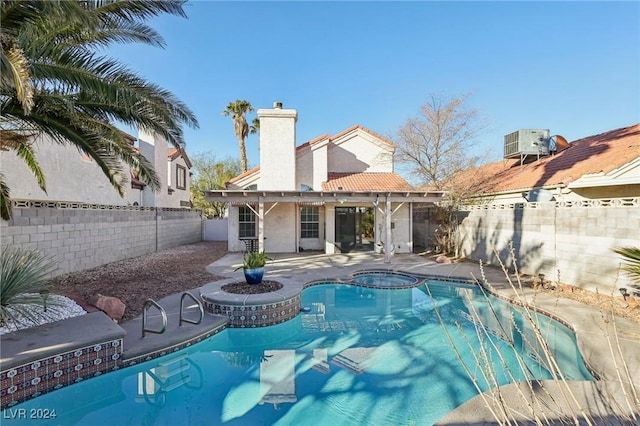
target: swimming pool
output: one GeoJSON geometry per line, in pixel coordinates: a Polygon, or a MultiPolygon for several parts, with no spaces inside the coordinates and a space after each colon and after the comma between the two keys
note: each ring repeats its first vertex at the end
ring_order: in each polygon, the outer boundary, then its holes
{"type": "MultiPolygon", "coordinates": [[[[310,308],[287,323],[255,329],[227,329],[206,341],[169,355],[75,384],[15,406],[3,412],[3,418],[14,414],[11,424],[32,424],[34,418],[18,419],[14,413],[38,413],[32,410],[55,410],[56,418],[42,424],[71,424],[239,425],[366,425],[431,424],[478,393],[462,368],[447,336],[451,337],[464,361],[476,378],[481,376],[467,343],[479,348],[478,331],[486,332],[487,346],[496,362],[497,379],[502,385],[510,380],[497,356],[502,355],[507,366],[517,367],[517,358],[506,342],[513,341],[522,353],[528,372],[512,368],[515,379],[550,378],[549,372],[539,364],[535,342],[516,308],[495,299],[489,307],[484,297],[472,286],[431,281],[416,288],[383,289],[328,283],[309,287],[302,292],[302,306],[310,308]],[[498,321],[489,313],[493,310],[506,320],[498,321]],[[446,334],[437,314],[443,318],[446,334]]],[[[574,380],[592,380],[577,350],[573,333],[557,322],[541,317],[552,348],[566,378],[574,380]]]]}
{"type": "Polygon", "coordinates": [[[355,273],[352,279],[353,282],[360,286],[385,289],[403,288],[415,286],[420,280],[416,277],[396,272],[376,271],[363,272],[355,273]]]}

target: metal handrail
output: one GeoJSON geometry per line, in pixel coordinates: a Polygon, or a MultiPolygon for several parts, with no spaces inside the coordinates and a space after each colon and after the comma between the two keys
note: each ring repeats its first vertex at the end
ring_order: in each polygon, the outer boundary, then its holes
{"type": "Polygon", "coordinates": [[[179,326],[181,327],[183,322],[194,324],[200,324],[204,316],[204,311],[203,306],[200,300],[199,300],[189,292],[184,292],[181,297],[180,306],[179,326]],[[193,320],[183,317],[184,307],[184,299],[188,296],[195,302],[198,307],[200,316],[198,320],[193,320]]]}
{"type": "Polygon", "coordinates": [[[146,332],[158,334],[162,334],[166,330],[167,324],[167,318],[165,310],[158,303],[151,299],[147,299],[143,305],[142,326],[142,337],[145,337],[146,332]],[[147,315],[148,309],[150,306],[154,306],[160,311],[162,318],[162,328],[158,330],[150,329],[146,329],[147,315]]]}

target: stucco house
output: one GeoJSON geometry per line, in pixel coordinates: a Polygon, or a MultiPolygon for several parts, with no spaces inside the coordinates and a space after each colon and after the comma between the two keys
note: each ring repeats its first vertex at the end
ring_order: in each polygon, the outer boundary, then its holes
{"type": "Polygon", "coordinates": [[[140,130],[138,138],[123,132],[130,144],[135,147],[153,164],[161,183],[161,189],[156,192],[151,191],[138,178],[137,172],[124,165],[127,181],[125,197],[121,197],[109,182],[101,170],[88,156],[81,153],[74,147],[57,143],[46,135],[37,136],[33,142],[36,158],[46,178],[47,190],[46,194],[39,186],[36,179],[20,158],[10,151],[0,151],[0,166],[11,191],[11,200],[25,200],[122,206],[127,205],[173,208],[190,207],[190,174],[191,162],[183,148],[168,148],[166,140],[160,136],[140,130]]]}
{"type": "MultiPolygon", "coordinates": [[[[505,150],[505,159],[469,171],[458,177],[458,184],[470,186],[469,182],[476,182],[476,196],[459,210],[459,255],[498,265],[498,257],[509,265],[516,259],[520,271],[536,276],[543,274],[548,278],[606,294],[617,293],[619,288],[633,285],[631,278],[619,270],[623,259],[612,250],[621,247],[640,247],[640,123],[578,139],[570,143],[558,137],[532,139],[543,149],[538,156],[536,147],[526,143],[520,145],[521,151],[505,150]]],[[[528,130],[520,133],[526,142],[528,130]]],[[[505,148],[509,141],[505,135],[505,148]]]]}
{"type": "MultiPolygon", "coordinates": [[[[559,136],[549,138],[553,146],[543,149],[544,155],[522,155],[518,152],[505,153],[505,159],[473,169],[458,177],[462,184],[473,176],[478,182],[478,177],[482,177],[478,190],[479,199],[486,203],[496,204],[544,201],[575,202],[604,198],[636,197],[640,196],[640,123],[630,126],[616,129],[579,139],[569,143],[559,136]]],[[[520,149],[526,152],[526,146],[520,149]]]]}
{"type": "Polygon", "coordinates": [[[259,109],[260,131],[259,137],[260,165],[230,180],[225,191],[205,191],[207,201],[229,202],[228,247],[229,251],[264,250],[269,253],[287,253],[315,250],[330,254],[363,250],[383,252],[388,256],[392,253],[409,253],[413,251],[416,232],[425,230],[424,223],[414,224],[414,208],[434,205],[442,196],[441,192],[417,191],[394,171],[393,157],[395,146],[391,141],[360,125],[353,126],[333,136],[326,134],[297,146],[296,135],[297,110],[284,108],[277,101],[272,109],[259,109]]]}

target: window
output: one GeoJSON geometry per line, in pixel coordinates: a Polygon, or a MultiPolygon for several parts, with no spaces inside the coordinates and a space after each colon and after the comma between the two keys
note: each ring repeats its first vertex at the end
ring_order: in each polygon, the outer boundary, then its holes
{"type": "Polygon", "coordinates": [[[239,238],[248,237],[256,237],[256,215],[249,207],[245,206],[239,206],[239,238]]]}
{"type": "Polygon", "coordinates": [[[182,190],[186,189],[186,168],[180,165],[176,165],[176,185],[177,189],[182,189],[182,190]]]}
{"type": "Polygon", "coordinates": [[[301,207],[301,238],[319,238],[319,207],[301,207]]]}

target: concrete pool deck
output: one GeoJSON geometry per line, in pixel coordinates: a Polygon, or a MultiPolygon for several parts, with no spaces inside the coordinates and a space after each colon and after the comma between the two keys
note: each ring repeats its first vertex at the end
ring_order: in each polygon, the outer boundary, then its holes
{"type": "MultiPolygon", "coordinates": [[[[636,401],[628,405],[622,395],[634,398],[629,381],[623,378],[630,376],[636,392],[640,390],[640,374],[636,371],[640,363],[640,324],[619,318],[612,319],[608,314],[578,302],[525,288],[524,295],[528,301],[535,300],[536,307],[551,314],[575,330],[579,347],[586,364],[597,373],[601,380],[594,382],[577,381],[569,383],[572,394],[584,410],[596,419],[605,419],[608,424],[630,424],[610,418],[612,412],[628,413],[634,409],[640,417],[640,402],[636,401]],[[622,369],[622,364],[630,368],[628,376],[622,369]],[[620,371],[622,379],[617,378],[620,371]]],[[[264,279],[297,284],[301,290],[304,283],[344,279],[361,270],[386,270],[410,273],[442,279],[461,280],[481,279],[482,273],[477,263],[440,264],[415,254],[398,254],[391,257],[390,263],[384,263],[384,255],[372,253],[355,253],[331,255],[305,252],[297,254],[274,254],[266,267],[264,279]]],[[[147,334],[146,338],[141,337],[141,316],[120,325],[124,335],[122,339],[122,357],[125,367],[130,362],[140,362],[147,359],[147,354],[161,350],[171,351],[184,347],[185,340],[197,342],[222,330],[229,321],[225,317],[206,314],[201,324],[178,326],[181,294],[176,294],[157,301],[165,309],[168,318],[166,331],[162,334],[147,334]]],[[[443,425],[498,424],[482,397],[478,396],[445,416],[436,424],[443,425]]],[[[542,395],[542,390],[513,384],[501,387],[502,395],[508,403],[513,417],[521,421],[530,417],[526,402],[516,388],[521,389],[525,396],[533,392],[542,395]]],[[[207,267],[207,271],[228,281],[243,280],[243,270],[235,270],[242,262],[242,253],[229,253],[207,267]]],[[[488,267],[483,269],[486,280],[497,295],[506,299],[518,298],[501,269],[488,267]]],[[[540,408],[538,412],[546,411],[553,420],[561,415],[553,408],[559,403],[562,407],[567,391],[556,383],[548,382],[543,385],[548,393],[546,408],[540,408]]],[[[72,336],[79,329],[92,327],[92,319],[101,320],[96,312],[80,320],[66,320],[55,326],[60,329],[67,323],[72,336]]],[[[53,333],[40,333],[32,344],[45,345],[57,344],[53,333]]],[[[12,345],[20,345],[19,339],[9,342],[2,338],[2,357],[4,365],[12,345]]],[[[161,317],[151,309],[148,316],[148,326],[158,329],[161,317]]],[[[187,299],[187,317],[193,319],[198,317],[197,307],[187,299]]],[[[195,297],[199,296],[200,287],[190,291],[195,297]]],[[[601,293],[610,294],[612,289],[602,288],[601,293]]],[[[17,366],[21,363],[11,359],[17,366]]]]}
{"type": "MultiPolygon", "coordinates": [[[[437,263],[415,254],[399,254],[392,256],[389,263],[384,263],[384,256],[373,253],[357,253],[330,255],[311,253],[275,254],[265,269],[265,280],[294,279],[300,283],[345,278],[360,270],[383,269],[451,279],[477,279],[482,281],[483,274],[492,291],[502,298],[530,304],[534,301],[537,308],[550,314],[574,330],[580,350],[587,366],[599,376],[600,380],[595,382],[575,381],[564,385],[551,381],[545,382],[542,389],[514,384],[501,387],[501,395],[511,409],[511,415],[520,422],[530,418],[528,402],[522,397],[531,399],[532,391],[543,405],[535,409],[539,415],[544,411],[549,418],[558,418],[557,406],[564,406],[565,398],[575,398],[574,406],[579,406],[597,422],[604,422],[608,424],[630,424],[623,420],[612,418],[611,413],[629,413],[633,410],[640,417],[640,403],[633,394],[632,385],[636,392],[640,391],[640,374],[637,369],[640,364],[640,325],[632,321],[617,317],[613,320],[611,315],[579,302],[526,288],[521,292],[515,292],[501,269],[487,266],[482,272],[479,264],[468,262],[445,264],[437,263]],[[623,371],[623,364],[630,369],[628,374],[623,371]]],[[[440,420],[438,425],[483,424],[497,424],[495,416],[491,413],[482,397],[478,396],[459,407],[440,420]]],[[[212,274],[242,280],[242,271],[234,271],[242,262],[242,253],[230,253],[206,268],[212,274]]],[[[613,294],[612,288],[601,288],[601,294],[613,294]]]]}

